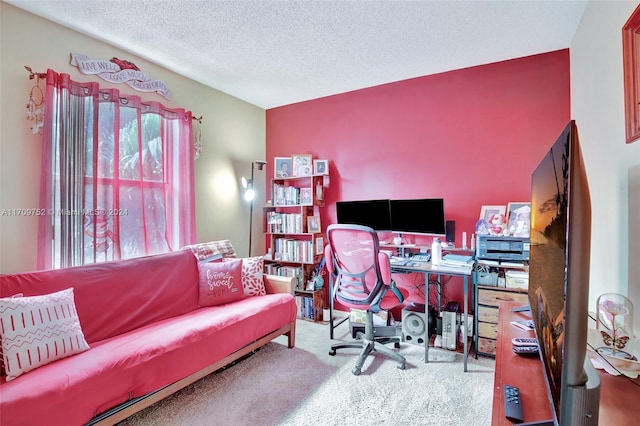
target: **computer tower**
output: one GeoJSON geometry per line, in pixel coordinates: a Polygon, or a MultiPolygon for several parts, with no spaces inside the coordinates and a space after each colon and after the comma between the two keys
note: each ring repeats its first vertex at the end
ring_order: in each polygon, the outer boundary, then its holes
{"type": "Polygon", "coordinates": [[[457,343],[457,334],[459,327],[458,318],[458,314],[455,312],[442,311],[442,347],[451,350],[455,350],[457,343]]]}

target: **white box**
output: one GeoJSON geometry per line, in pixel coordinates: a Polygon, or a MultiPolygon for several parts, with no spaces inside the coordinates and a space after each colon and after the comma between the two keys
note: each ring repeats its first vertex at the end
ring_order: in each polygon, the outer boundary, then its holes
{"type": "Polygon", "coordinates": [[[529,274],[525,271],[513,270],[509,270],[505,272],[506,288],[517,289],[528,289],[529,274]]]}

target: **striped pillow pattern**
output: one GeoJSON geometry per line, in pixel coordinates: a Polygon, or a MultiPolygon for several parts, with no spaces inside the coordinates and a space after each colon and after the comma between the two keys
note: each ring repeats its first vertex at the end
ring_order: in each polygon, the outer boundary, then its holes
{"type": "Polygon", "coordinates": [[[2,341],[3,359],[8,381],[12,380],[24,373],[54,361],[89,349],[81,328],[74,301],[73,287],[65,290],[47,295],[15,298],[0,298],[0,334],[2,341]]]}

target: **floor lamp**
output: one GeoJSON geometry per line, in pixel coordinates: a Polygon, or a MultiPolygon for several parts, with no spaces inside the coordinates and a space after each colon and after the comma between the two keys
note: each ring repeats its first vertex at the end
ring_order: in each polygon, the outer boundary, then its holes
{"type": "Polygon", "coordinates": [[[264,166],[266,165],[266,161],[256,160],[251,163],[251,176],[249,180],[242,176],[241,180],[242,186],[244,190],[244,196],[245,200],[250,202],[250,208],[249,231],[249,244],[248,253],[249,257],[251,256],[252,240],[252,225],[253,207],[255,195],[254,182],[254,170],[263,170],[264,166]]]}

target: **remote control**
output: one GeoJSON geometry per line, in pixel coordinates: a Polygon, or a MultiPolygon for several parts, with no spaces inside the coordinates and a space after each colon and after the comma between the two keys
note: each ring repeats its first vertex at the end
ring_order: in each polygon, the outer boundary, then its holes
{"type": "Polygon", "coordinates": [[[504,392],[505,417],[513,423],[523,423],[523,415],[521,403],[520,398],[519,388],[514,386],[504,385],[504,392]]]}
{"type": "Polygon", "coordinates": [[[513,338],[511,343],[515,346],[537,346],[539,341],[535,338],[513,338]]]}
{"type": "Polygon", "coordinates": [[[537,355],[539,351],[538,346],[513,346],[512,349],[515,354],[526,356],[533,355],[537,355]]]}
{"type": "Polygon", "coordinates": [[[533,321],[531,320],[526,321],[522,320],[515,320],[510,322],[511,324],[512,325],[522,329],[526,331],[531,331],[535,329],[533,321]]]}

